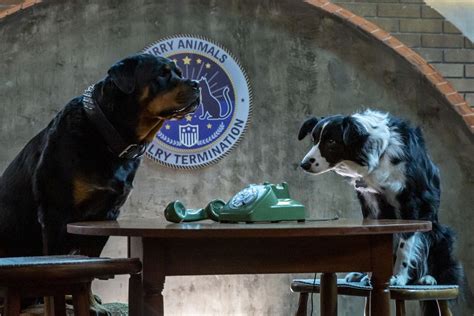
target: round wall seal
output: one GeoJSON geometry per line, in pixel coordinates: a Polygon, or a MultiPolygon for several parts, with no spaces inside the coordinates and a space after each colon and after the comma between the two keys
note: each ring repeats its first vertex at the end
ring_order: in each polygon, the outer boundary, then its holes
{"type": "Polygon", "coordinates": [[[183,77],[199,81],[201,92],[201,103],[195,112],[180,120],[166,121],[146,151],[148,157],[166,166],[178,168],[197,168],[206,166],[216,162],[226,156],[237,144],[246,130],[251,112],[251,90],[247,76],[237,60],[222,46],[201,37],[185,35],[179,35],[158,41],[144,50],[143,52],[172,59],[182,69],[183,77]]]}

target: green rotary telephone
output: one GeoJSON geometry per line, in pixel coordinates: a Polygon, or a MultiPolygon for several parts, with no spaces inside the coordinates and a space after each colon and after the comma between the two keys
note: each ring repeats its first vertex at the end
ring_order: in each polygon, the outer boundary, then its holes
{"type": "Polygon", "coordinates": [[[169,203],[165,210],[165,216],[168,221],[176,223],[197,221],[206,219],[210,219],[218,222],[225,223],[245,222],[249,223],[260,222],[301,221],[305,221],[305,206],[298,202],[290,198],[288,184],[284,182],[280,184],[271,184],[266,182],[262,184],[251,184],[236,194],[226,203],[221,200],[213,200],[204,208],[195,210],[187,209],[180,201],[176,201],[169,203]]]}

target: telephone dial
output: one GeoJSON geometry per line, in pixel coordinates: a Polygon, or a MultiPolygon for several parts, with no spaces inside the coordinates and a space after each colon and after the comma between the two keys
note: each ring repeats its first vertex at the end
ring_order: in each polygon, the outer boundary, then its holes
{"type": "Polygon", "coordinates": [[[165,210],[165,216],[167,220],[175,223],[196,221],[200,220],[209,219],[222,223],[245,222],[249,223],[258,222],[301,221],[305,221],[305,206],[298,202],[290,198],[288,184],[284,182],[280,184],[271,184],[266,182],[262,184],[251,184],[233,196],[227,203],[221,200],[214,200],[207,204],[206,208],[198,209],[186,209],[184,205],[179,200],[169,203],[165,210]]]}

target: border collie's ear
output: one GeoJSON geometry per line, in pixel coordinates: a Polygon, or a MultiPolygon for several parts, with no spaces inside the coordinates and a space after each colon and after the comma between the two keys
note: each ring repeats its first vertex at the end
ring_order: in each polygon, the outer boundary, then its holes
{"type": "Polygon", "coordinates": [[[300,130],[298,136],[298,140],[301,140],[306,137],[306,135],[310,133],[319,121],[316,117],[313,117],[308,119],[301,125],[300,130]]]}
{"type": "Polygon", "coordinates": [[[343,129],[343,140],[344,144],[351,144],[364,141],[367,139],[368,135],[367,131],[364,130],[366,129],[352,117],[348,116],[343,119],[342,125],[343,129]]]}
{"type": "Polygon", "coordinates": [[[135,73],[138,63],[138,58],[130,57],[116,63],[108,70],[108,74],[111,78],[114,84],[123,92],[127,94],[131,94],[135,89],[136,79],[135,73]]]}

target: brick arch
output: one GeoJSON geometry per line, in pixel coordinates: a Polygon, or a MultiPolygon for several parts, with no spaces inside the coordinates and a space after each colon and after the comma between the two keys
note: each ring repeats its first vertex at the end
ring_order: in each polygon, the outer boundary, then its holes
{"type": "Polygon", "coordinates": [[[0,0],[0,19],[24,9],[28,8],[38,3],[42,2],[42,0],[0,0]]]}
{"type": "Polygon", "coordinates": [[[306,0],[307,3],[312,5],[320,10],[324,13],[333,16],[337,19],[379,41],[399,55],[412,65],[415,69],[425,77],[428,81],[440,94],[448,103],[462,118],[471,132],[474,133],[474,111],[465,100],[441,74],[423,58],[392,35],[373,23],[327,0],[306,0]]]}
{"type": "MultiPolygon", "coordinates": [[[[306,0],[306,2],[321,10],[322,12],[333,16],[350,26],[365,33],[369,36],[381,42],[402,57],[419,71],[462,118],[472,133],[474,133],[474,111],[465,100],[441,74],[423,58],[392,35],[373,23],[327,0],[306,0]]],[[[43,0],[0,0],[0,19],[41,2],[43,0]]]]}

